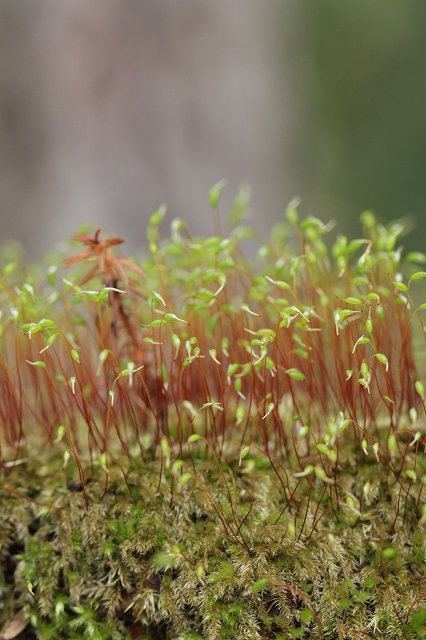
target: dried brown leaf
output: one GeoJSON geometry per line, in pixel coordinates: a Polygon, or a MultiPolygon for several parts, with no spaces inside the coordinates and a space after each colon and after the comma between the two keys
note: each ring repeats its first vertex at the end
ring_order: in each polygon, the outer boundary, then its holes
{"type": "Polygon", "coordinates": [[[28,624],[28,619],[27,621],[22,610],[14,616],[14,617],[7,621],[0,633],[0,640],[11,640],[15,638],[25,629],[28,624]]]}

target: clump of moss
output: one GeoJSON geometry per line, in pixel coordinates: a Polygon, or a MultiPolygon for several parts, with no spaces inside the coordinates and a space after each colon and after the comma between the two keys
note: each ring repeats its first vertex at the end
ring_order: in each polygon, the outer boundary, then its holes
{"type": "MultiPolygon", "coordinates": [[[[419,252],[405,255],[397,245],[401,225],[379,226],[370,211],[361,215],[366,238],[351,241],[339,235],[329,251],[323,236],[332,228],[313,217],[301,221],[294,205],[251,263],[239,247],[251,231],[240,223],[247,203],[242,191],[233,202],[230,237],[194,238],[181,220],[173,220],[170,239],[160,240],[164,209],[151,215],[147,232],[150,255],[144,259],[117,257],[112,250],[122,239],[101,239],[100,232],[78,234],[81,252],[51,262],[45,280],[15,260],[5,262],[1,279],[0,448],[2,510],[0,524],[3,637],[72,638],[165,638],[185,640],[227,638],[403,638],[424,636],[425,550],[424,546],[426,463],[421,454],[425,444],[425,395],[420,354],[424,346],[422,286],[426,273],[414,265],[426,264],[426,256],[419,252]]],[[[210,202],[216,211],[220,194],[213,188],[210,202]]]]}
{"type": "MultiPolygon", "coordinates": [[[[422,638],[425,608],[422,599],[426,588],[425,553],[425,518],[412,500],[405,503],[394,523],[400,497],[396,486],[386,489],[387,477],[375,476],[375,489],[365,512],[360,514],[351,502],[343,502],[337,514],[321,500],[322,484],[318,478],[312,482],[309,503],[289,507],[280,522],[276,520],[286,501],[278,478],[258,464],[255,490],[248,469],[231,463],[221,471],[232,486],[232,503],[224,496],[223,481],[214,463],[196,459],[197,479],[172,488],[173,473],[165,473],[158,487],[158,465],[152,463],[136,466],[126,473],[127,488],[119,472],[111,472],[109,489],[104,498],[104,481],[101,467],[87,473],[87,509],[79,484],[66,483],[52,466],[25,463],[13,472],[13,487],[28,492],[30,486],[33,503],[3,492],[1,520],[3,618],[13,619],[13,612],[20,612],[37,638],[165,638],[245,639],[362,637],[385,638],[422,638]],[[225,531],[216,510],[232,521],[232,509],[240,519],[246,517],[241,533],[245,544],[225,531]],[[300,537],[295,529],[304,518],[316,532],[307,540],[300,537]],[[53,501],[53,507],[40,506],[53,501]]],[[[348,495],[357,495],[363,491],[362,475],[366,470],[362,464],[357,475],[348,466],[339,477],[348,495]]]]}

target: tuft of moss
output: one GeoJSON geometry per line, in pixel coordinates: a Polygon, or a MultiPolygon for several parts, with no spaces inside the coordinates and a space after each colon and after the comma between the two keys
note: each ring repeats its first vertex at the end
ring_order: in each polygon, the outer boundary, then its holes
{"type": "MultiPolygon", "coordinates": [[[[425,544],[425,519],[421,509],[400,510],[394,529],[390,532],[399,498],[398,491],[391,490],[384,501],[381,496],[386,491],[387,477],[377,477],[378,491],[367,512],[353,522],[351,505],[344,504],[337,515],[321,501],[321,479],[315,479],[304,517],[311,527],[320,509],[325,514],[315,527],[315,535],[306,540],[289,532],[289,524],[297,520],[298,505],[292,505],[278,524],[275,520],[285,501],[279,480],[266,469],[257,470],[255,495],[243,529],[247,549],[226,533],[214,505],[222,504],[223,513],[230,508],[224,502],[223,482],[212,461],[197,462],[199,482],[193,481],[173,490],[171,476],[164,476],[158,487],[158,465],[154,462],[137,465],[126,475],[130,491],[124,487],[120,473],[112,472],[108,491],[105,496],[102,469],[88,471],[87,508],[81,491],[73,485],[67,487],[46,459],[43,477],[36,463],[18,466],[6,481],[16,489],[33,495],[31,503],[3,489],[0,520],[2,624],[19,612],[37,638],[135,638],[272,639],[278,637],[324,638],[361,636],[361,631],[375,638],[420,638],[426,618],[422,600],[426,585],[425,544]],[[50,509],[39,505],[50,502],[50,509]],[[209,495],[201,488],[205,482],[209,495]]],[[[251,489],[251,479],[237,463],[230,463],[224,474],[234,484],[233,509],[241,514],[251,489]]],[[[353,494],[362,491],[362,473],[354,476],[350,468],[341,470],[341,480],[353,494]]]]}
{"type": "Polygon", "coordinates": [[[425,254],[404,254],[397,242],[404,229],[397,223],[383,228],[370,211],[361,215],[366,238],[352,240],[340,235],[329,248],[325,236],[332,226],[312,217],[301,220],[294,202],[288,206],[285,220],[250,262],[240,247],[251,231],[243,223],[247,193],[239,193],[230,213],[233,225],[227,238],[219,236],[220,182],[210,193],[217,235],[196,239],[181,220],[172,221],[170,239],[161,239],[165,208],[151,215],[146,233],[150,254],[141,260],[115,254],[120,238],[102,238],[99,230],[77,234],[78,252],[53,259],[44,274],[19,262],[5,249],[0,286],[0,475],[0,593],[0,637],[194,640],[300,638],[426,638],[425,457],[424,310],[425,254]]]}

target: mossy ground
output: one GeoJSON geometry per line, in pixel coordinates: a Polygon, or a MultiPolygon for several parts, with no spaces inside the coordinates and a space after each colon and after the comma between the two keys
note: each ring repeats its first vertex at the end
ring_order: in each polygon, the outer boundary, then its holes
{"type": "Polygon", "coordinates": [[[105,472],[98,467],[86,469],[85,489],[87,506],[78,480],[49,460],[27,461],[3,473],[0,516],[1,592],[0,626],[5,638],[73,639],[214,640],[218,639],[254,640],[375,638],[379,639],[426,638],[426,562],[426,524],[419,500],[413,495],[403,498],[398,484],[378,475],[375,465],[363,462],[343,467],[339,474],[339,487],[348,495],[359,496],[368,477],[372,487],[361,508],[345,499],[332,509],[321,480],[313,477],[309,498],[298,507],[291,503],[276,522],[286,503],[280,481],[260,456],[239,466],[238,462],[220,465],[201,459],[196,461],[194,478],[182,483],[166,468],[160,479],[158,461],[134,466],[126,473],[127,486],[118,467],[110,470],[105,493],[105,472]],[[232,508],[242,528],[226,533],[222,516],[233,522],[232,508]],[[29,623],[18,636],[13,633],[25,619],[29,623]],[[11,487],[37,503],[7,490],[11,487]]]}

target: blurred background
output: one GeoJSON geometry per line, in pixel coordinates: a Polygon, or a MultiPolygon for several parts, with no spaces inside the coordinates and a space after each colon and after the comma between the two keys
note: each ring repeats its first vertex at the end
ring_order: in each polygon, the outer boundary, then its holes
{"type": "Polygon", "coordinates": [[[183,217],[195,233],[213,233],[213,220],[208,204],[208,189],[223,177],[228,181],[221,204],[222,219],[242,182],[252,185],[252,224],[267,238],[271,226],[281,219],[288,200],[300,195],[302,213],[339,220],[338,231],[359,235],[359,212],[371,207],[382,221],[403,217],[417,230],[402,241],[405,246],[423,250],[426,230],[426,2],[419,0],[390,3],[386,0],[346,2],[339,0],[267,0],[216,0],[210,3],[190,0],[0,0],[0,241],[14,237],[21,242],[32,259],[68,237],[86,222],[127,239],[130,251],[144,244],[147,216],[164,202],[168,207],[167,219],[183,217]]]}

